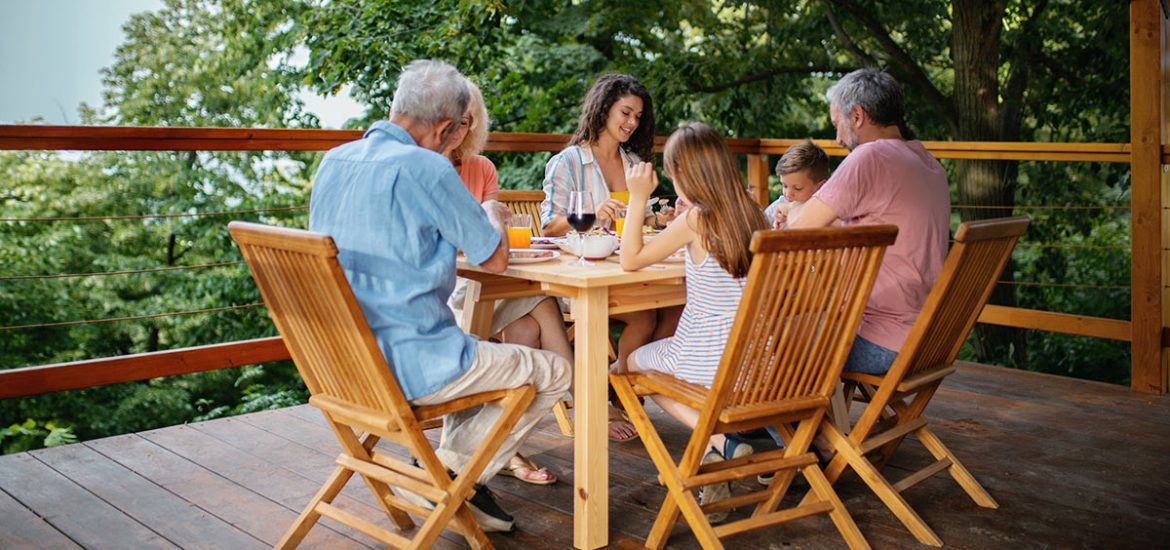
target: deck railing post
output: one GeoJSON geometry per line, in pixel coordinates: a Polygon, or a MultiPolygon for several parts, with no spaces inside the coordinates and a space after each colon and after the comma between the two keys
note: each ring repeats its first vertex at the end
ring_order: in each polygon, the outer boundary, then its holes
{"type": "Polygon", "coordinates": [[[1164,393],[1167,387],[1161,335],[1163,323],[1163,249],[1161,173],[1162,117],[1160,86],[1162,78],[1161,49],[1163,18],[1160,0],[1130,0],[1130,84],[1131,106],[1131,233],[1132,243],[1131,266],[1131,324],[1132,332],[1131,387],[1134,391],[1149,393],[1164,393]]]}
{"type": "Polygon", "coordinates": [[[767,156],[762,154],[747,154],[747,168],[749,191],[763,207],[770,203],[770,198],[768,180],[769,173],[767,156]]]}

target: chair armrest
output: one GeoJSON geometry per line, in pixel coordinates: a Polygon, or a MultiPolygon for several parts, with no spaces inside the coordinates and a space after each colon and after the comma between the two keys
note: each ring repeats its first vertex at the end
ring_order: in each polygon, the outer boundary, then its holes
{"type": "Polygon", "coordinates": [[[694,409],[701,409],[710,389],[706,387],[688,382],[659,372],[634,372],[630,373],[611,375],[615,377],[625,377],[638,395],[649,395],[658,394],[675,400],[694,409]]]}
{"type": "Polygon", "coordinates": [[[507,397],[513,392],[523,390],[526,386],[512,389],[489,391],[468,396],[436,405],[412,407],[416,417],[420,422],[431,419],[441,417],[454,412],[466,409],[486,403],[503,399],[507,397]]]}

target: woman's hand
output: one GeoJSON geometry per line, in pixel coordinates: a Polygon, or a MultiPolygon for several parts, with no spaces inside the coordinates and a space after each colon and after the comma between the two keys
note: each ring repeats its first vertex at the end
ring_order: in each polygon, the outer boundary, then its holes
{"type": "Polygon", "coordinates": [[[625,209],[627,205],[617,199],[609,198],[596,207],[595,212],[599,221],[612,220],[623,218],[625,209]]]}
{"type": "MultiPolygon", "coordinates": [[[[632,197],[637,196],[643,199],[648,198],[656,188],[658,184],[658,179],[651,163],[647,162],[640,162],[627,169],[626,174],[626,183],[632,197]]],[[[631,203],[638,203],[631,198],[631,203]]]]}

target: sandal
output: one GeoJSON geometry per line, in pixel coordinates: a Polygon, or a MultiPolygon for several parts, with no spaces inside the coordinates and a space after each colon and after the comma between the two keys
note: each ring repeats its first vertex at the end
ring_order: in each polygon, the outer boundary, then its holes
{"type": "Polygon", "coordinates": [[[538,465],[528,458],[517,452],[504,468],[499,471],[500,475],[512,477],[524,482],[536,485],[550,485],[557,482],[556,476],[549,472],[547,468],[538,465]],[[539,474],[543,472],[543,477],[533,477],[533,474],[539,474]]]}
{"type": "Polygon", "coordinates": [[[625,411],[619,409],[615,409],[611,409],[608,421],[608,436],[611,441],[620,442],[630,441],[637,438],[639,435],[634,426],[630,423],[629,418],[625,411]],[[615,436],[613,430],[614,424],[619,422],[624,423],[630,426],[632,433],[625,437],[615,436]],[[619,413],[615,416],[614,410],[619,413]]]}

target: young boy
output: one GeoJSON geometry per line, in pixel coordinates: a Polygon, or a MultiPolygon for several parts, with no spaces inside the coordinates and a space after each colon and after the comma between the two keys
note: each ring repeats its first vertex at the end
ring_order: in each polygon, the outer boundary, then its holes
{"type": "Polygon", "coordinates": [[[783,186],[783,195],[765,209],[765,218],[776,228],[783,228],[789,218],[794,217],[799,208],[818,190],[828,177],[829,160],[826,152],[808,139],[789,148],[782,156],[776,166],[776,172],[783,186]]]}

